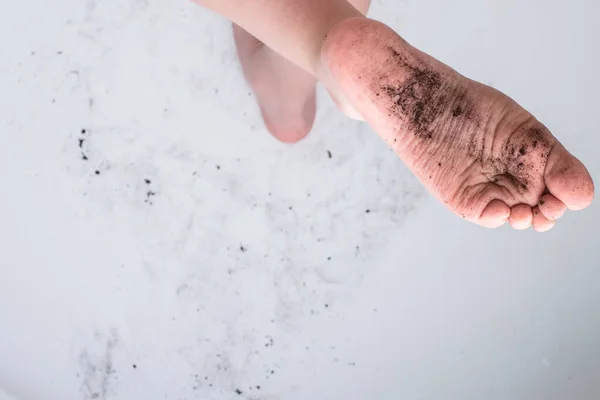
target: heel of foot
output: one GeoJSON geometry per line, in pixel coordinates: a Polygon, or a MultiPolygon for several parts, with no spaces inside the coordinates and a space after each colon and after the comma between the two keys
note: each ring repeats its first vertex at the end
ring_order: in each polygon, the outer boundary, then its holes
{"type": "MultiPolygon", "coordinates": [[[[320,61],[317,67],[317,75],[319,79],[329,91],[335,103],[342,112],[352,119],[364,121],[365,117],[352,100],[354,93],[348,93],[348,82],[363,78],[360,73],[361,69],[365,70],[365,66],[373,61],[372,57],[382,53],[377,51],[377,37],[384,37],[391,34],[398,37],[390,28],[381,23],[363,16],[346,19],[333,26],[325,37],[320,52],[320,61]]],[[[372,78],[365,72],[365,80],[372,78]]]]}

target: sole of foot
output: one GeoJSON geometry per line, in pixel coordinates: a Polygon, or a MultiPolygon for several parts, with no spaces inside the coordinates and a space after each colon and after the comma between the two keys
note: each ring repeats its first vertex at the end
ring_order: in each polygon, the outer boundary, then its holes
{"type": "Polygon", "coordinates": [[[339,23],[329,32],[324,42],[321,54],[323,73],[372,127],[395,151],[430,191],[451,210],[462,218],[485,227],[496,228],[508,222],[517,230],[531,227],[540,232],[550,230],[567,209],[580,211],[590,205],[594,196],[594,184],[585,166],[565,149],[543,124],[506,95],[492,88],[465,78],[446,65],[413,47],[384,24],[365,18],[354,18],[339,23]]]}

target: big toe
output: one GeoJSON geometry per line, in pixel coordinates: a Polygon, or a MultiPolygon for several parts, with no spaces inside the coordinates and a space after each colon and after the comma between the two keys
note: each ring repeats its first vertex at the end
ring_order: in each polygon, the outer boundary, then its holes
{"type": "Polygon", "coordinates": [[[582,210],[590,205],[594,197],[594,183],[586,167],[575,157],[568,152],[560,142],[556,144],[549,155],[544,177],[546,186],[552,195],[561,201],[571,210],[582,210]]]}

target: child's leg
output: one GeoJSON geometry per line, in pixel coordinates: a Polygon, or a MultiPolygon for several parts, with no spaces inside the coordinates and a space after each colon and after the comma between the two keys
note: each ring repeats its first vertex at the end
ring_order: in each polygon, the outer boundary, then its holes
{"type": "Polygon", "coordinates": [[[465,78],[447,66],[411,46],[387,26],[364,17],[348,3],[340,0],[197,0],[230,17],[265,43],[298,65],[335,85],[379,134],[396,152],[433,194],[455,213],[468,220],[486,227],[497,227],[508,221],[516,230],[532,226],[539,231],[549,230],[566,209],[580,210],[590,205],[594,196],[594,184],[585,166],[567,151],[549,131],[529,113],[499,91],[465,78]]]}
{"type": "Polygon", "coordinates": [[[342,20],[364,15],[346,0],[193,0],[198,3],[221,14],[257,38],[275,51],[307,71],[316,74],[320,58],[321,45],[327,33],[334,25],[342,20]]]}
{"type": "MultiPolygon", "coordinates": [[[[310,73],[294,64],[264,44],[259,40],[239,26],[234,24],[234,33],[238,54],[246,79],[256,95],[265,124],[270,132],[281,141],[288,143],[299,141],[309,133],[313,125],[316,113],[316,98],[315,94],[316,78],[310,73]]],[[[371,0],[352,0],[351,3],[363,14],[367,13],[371,0]]],[[[344,107],[336,100],[337,106],[344,107]]],[[[321,0],[326,2],[331,0],[321,0]]]]}
{"type": "Polygon", "coordinates": [[[272,50],[242,28],[234,24],[233,27],[238,56],[246,79],[256,97],[265,125],[271,134],[281,141],[287,143],[297,142],[306,136],[312,128],[316,113],[316,96],[315,91],[316,79],[313,75],[297,66],[272,50]]]}

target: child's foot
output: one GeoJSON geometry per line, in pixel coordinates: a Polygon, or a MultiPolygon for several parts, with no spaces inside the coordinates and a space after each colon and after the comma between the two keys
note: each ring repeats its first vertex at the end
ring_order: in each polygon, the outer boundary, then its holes
{"type": "Polygon", "coordinates": [[[428,188],[455,213],[468,220],[486,227],[499,227],[507,221],[516,229],[526,229],[532,225],[538,232],[550,229],[566,209],[580,210],[590,205],[594,195],[593,181],[583,164],[566,150],[541,123],[512,100],[497,90],[467,79],[440,62],[412,47],[387,26],[365,18],[356,18],[340,23],[330,31],[322,49],[323,63],[343,93],[360,113],[389,144],[428,188]]]}
{"type": "Polygon", "coordinates": [[[246,78],[257,98],[266,127],[277,139],[287,143],[297,142],[306,136],[312,128],[316,113],[316,96],[315,92],[316,80],[312,75],[293,64],[266,46],[253,36],[238,26],[234,24],[234,34],[239,58],[246,78]]]}

